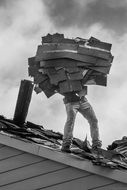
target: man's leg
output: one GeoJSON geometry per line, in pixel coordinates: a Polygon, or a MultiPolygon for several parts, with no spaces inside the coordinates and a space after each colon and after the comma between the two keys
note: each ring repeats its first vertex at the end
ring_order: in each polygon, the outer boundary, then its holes
{"type": "Polygon", "coordinates": [[[80,107],[79,112],[86,118],[89,123],[90,127],[91,136],[92,140],[92,146],[93,148],[97,148],[101,147],[102,143],[100,140],[99,134],[98,121],[94,111],[91,105],[88,103],[90,105],[86,107],[88,108],[86,108],[83,104],[82,102],[80,105],[80,107]]]}
{"type": "Polygon", "coordinates": [[[72,141],[73,136],[73,132],[74,124],[77,112],[78,106],[79,108],[78,102],[77,104],[75,103],[68,103],[64,105],[66,106],[67,119],[64,127],[64,130],[63,141],[61,150],[63,151],[67,151],[66,152],[70,150],[70,146],[72,141]]]}

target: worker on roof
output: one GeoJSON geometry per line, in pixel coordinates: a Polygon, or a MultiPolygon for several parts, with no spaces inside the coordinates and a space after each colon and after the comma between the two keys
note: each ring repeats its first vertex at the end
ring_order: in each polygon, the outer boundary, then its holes
{"type": "Polygon", "coordinates": [[[65,104],[67,116],[67,119],[64,128],[64,132],[62,146],[61,151],[66,152],[71,152],[71,150],[70,150],[73,137],[73,134],[74,124],[77,112],[80,112],[87,120],[90,126],[90,129],[92,141],[92,147],[94,150],[98,150],[98,148],[101,148],[102,144],[101,140],[100,139],[99,134],[98,121],[94,111],[92,107],[85,96],[86,96],[87,92],[87,89],[84,87],[79,93],[73,92],[69,92],[64,94],[64,98],[63,100],[65,104]]]}

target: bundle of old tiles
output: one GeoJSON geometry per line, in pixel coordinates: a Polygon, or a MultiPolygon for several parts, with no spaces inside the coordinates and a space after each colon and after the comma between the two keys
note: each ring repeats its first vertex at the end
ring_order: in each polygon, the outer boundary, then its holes
{"type": "Polygon", "coordinates": [[[77,92],[81,90],[88,85],[92,84],[106,86],[107,84],[107,75],[109,73],[113,59],[111,52],[111,44],[103,42],[97,39],[92,37],[88,40],[79,38],[72,39],[64,38],[64,35],[56,33],[52,35],[48,34],[47,36],[42,37],[42,45],[39,45],[37,51],[36,56],[28,59],[29,69],[28,67],[29,76],[34,77],[35,89],[37,93],[43,91],[48,98],[55,94],[57,92],[61,94],[74,91],[77,92]]]}

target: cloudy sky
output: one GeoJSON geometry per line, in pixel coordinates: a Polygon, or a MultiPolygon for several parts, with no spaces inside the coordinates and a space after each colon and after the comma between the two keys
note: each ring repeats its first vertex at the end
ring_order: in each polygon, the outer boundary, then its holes
{"type": "MultiPolygon", "coordinates": [[[[111,144],[113,140],[122,138],[122,136],[127,136],[127,102],[126,98],[127,94],[127,65],[126,67],[127,54],[127,0],[48,0],[0,0],[0,56],[1,60],[0,67],[0,114],[5,116],[8,118],[13,118],[20,82],[23,79],[29,79],[27,71],[28,66],[27,59],[35,55],[38,46],[41,42],[41,37],[50,33],[52,34],[57,32],[64,33],[65,37],[77,37],[88,38],[93,36],[99,39],[113,44],[112,49],[112,54],[114,55],[114,59],[110,74],[108,77],[108,87],[94,86],[90,86],[89,88],[87,97],[93,106],[99,121],[100,134],[103,142],[103,148],[110,144],[111,144]]],[[[36,95],[34,91],[33,94],[32,99],[27,120],[43,125],[45,128],[63,132],[63,129],[66,118],[65,108],[62,100],[62,96],[58,95],[55,95],[48,100],[43,93],[36,95]]],[[[89,126],[86,120],[78,113],[75,125],[74,136],[82,139],[83,140],[87,134],[89,140],[91,141],[89,126]]]]}

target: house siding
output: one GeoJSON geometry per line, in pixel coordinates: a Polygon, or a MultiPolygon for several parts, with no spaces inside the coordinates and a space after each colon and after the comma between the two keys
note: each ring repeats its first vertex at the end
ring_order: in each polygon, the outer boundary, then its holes
{"type": "Polygon", "coordinates": [[[0,144],[0,190],[37,190],[41,189],[50,190],[66,190],[72,188],[73,190],[77,190],[77,189],[81,190],[96,189],[101,190],[114,189],[127,187],[127,184],[117,182],[111,179],[90,173],[89,172],[74,168],[48,159],[31,154],[27,153],[23,151],[0,144]]]}

